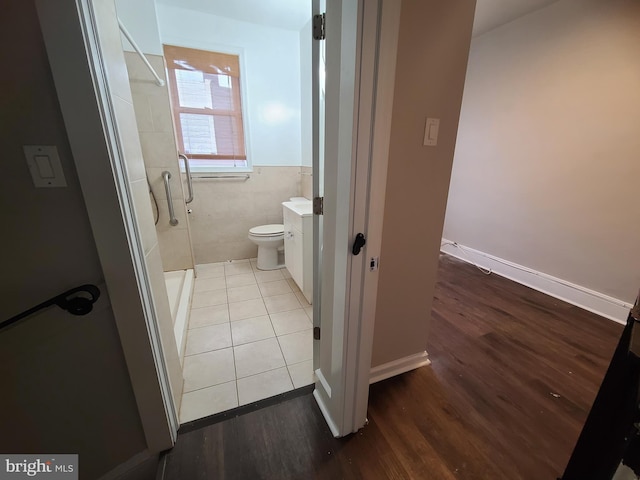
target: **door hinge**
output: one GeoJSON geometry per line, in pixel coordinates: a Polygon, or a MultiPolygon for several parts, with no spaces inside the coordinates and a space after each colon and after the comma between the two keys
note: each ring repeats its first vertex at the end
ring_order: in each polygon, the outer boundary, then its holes
{"type": "Polygon", "coordinates": [[[313,16],[313,38],[316,40],[323,40],[326,38],[325,29],[325,14],[318,14],[313,16]]]}
{"type": "Polygon", "coordinates": [[[314,197],[313,202],[313,214],[316,215],[323,215],[323,197],[314,197]]]}
{"type": "Polygon", "coordinates": [[[314,327],[313,330],[313,338],[316,340],[320,340],[320,327],[314,327]]]}

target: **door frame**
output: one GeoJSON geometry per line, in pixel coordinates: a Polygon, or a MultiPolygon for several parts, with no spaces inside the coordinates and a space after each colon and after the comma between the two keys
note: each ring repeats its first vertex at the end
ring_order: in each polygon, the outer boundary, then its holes
{"type": "MultiPolygon", "coordinates": [[[[167,371],[160,342],[156,313],[138,227],[133,210],[132,198],[108,87],[91,0],[35,1],[66,128],[121,342],[149,451],[156,453],[173,446],[177,435],[177,412],[172,400],[167,371]]],[[[349,205],[346,216],[343,208],[333,238],[332,254],[324,259],[333,262],[331,287],[324,291],[332,293],[329,321],[337,327],[327,339],[331,341],[330,386],[317,381],[314,394],[334,434],[339,437],[354,432],[366,423],[366,415],[377,288],[377,272],[369,271],[367,259],[380,253],[385,185],[400,3],[395,0],[337,0],[345,16],[340,25],[340,35],[351,36],[349,46],[340,39],[341,60],[350,73],[342,77],[339,94],[351,96],[350,111],[338,105],[343,126],[348,126],[349,135],[341,134],[339,153],[336,157],[336,191],[349,205]],[[354,231],[366,231],[368,245],[359,257],[348,254],[354,231]],[[353,32],[353,24],[359,25],[357,38],[353,32]]],[[[326,197],[325,208],[335,217],[339,211],[338,198],[326,197]]],[[[330,275],[323,275],[324,283],[330,275]]]]}
{"type": "Polygon", "coordinates": [[[355,432],[366,424],[378,279],[378,268],[370,268],[370,259],[380,257],[395,71],[401,4],[396,0],[335,0],[327,3],[326,22],[326,111],[324,172],[323,265],[320,293],[321,326],[320,352],[315,371],[317,379],[314,396],[334,436],[339,437],[355,432]],[[358,256],[350,252],[356,233],[365,233],[368,242],[358,256]]]}
{"type": "Polygon", "coordinates": [[[139,228],[135,215],[123,149],[118,133],[116,120],[100,46],[92,0],[66,0],[60,1],[36,0],[36,8],[65,126],[105,281],[149,453],[155,454],[172,447],[177,437],[178,420],[161,343],[157,316],[139,228]]]}

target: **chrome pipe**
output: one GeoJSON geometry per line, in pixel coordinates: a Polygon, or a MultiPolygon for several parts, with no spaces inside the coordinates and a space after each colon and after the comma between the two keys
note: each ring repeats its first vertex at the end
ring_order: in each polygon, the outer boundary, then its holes
{"type": "Polygon", "coordinates": [[[167,199],[169,213],[170,221],[169,220],[170,225],[175,226],[179,223],[175,215],[172,197],[171,192],[170,182],[171,174],[169,171],[162,171],[162,177],[164,182],[167,199]]]}
{"type": "Polygon", "coordinates": [[[179,153],[179,158],[182,158],[184,162],[187,181],[188,192],[188,196],[185,200],[185,203],[188,204],[192,202],[194,197],[192,179],[190,168],[189,159],[185,154],[179,153]]]}
{"type": "Polygon", "coordinates": [[[237,178],[241,178],[246,180],[250,178],[250,174],[247,174],[243,175],[199,175],[193,178],[200,179],[222,179],[237,178]]]}

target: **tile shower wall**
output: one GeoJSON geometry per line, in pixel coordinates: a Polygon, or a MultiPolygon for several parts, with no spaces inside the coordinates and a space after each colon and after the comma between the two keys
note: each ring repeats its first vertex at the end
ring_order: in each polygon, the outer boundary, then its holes
{"type": "MultiPolygon", "coordinates": [[[[158,87],[151,74],[137,54],[125,51],[125,56],[133,100],[146,174],[158,204],[158,221],[156,229],[164,271],[189,269],[194,267],[193,257],[183,184],[179,169],[173,124],[167,87],[158,87]],[[179,223],[175,226],[170,226],[166,194],[161,174],[166,170],[171,173],[172,196],[176,217],[179,223]]],[[[163,57],[158,55],[146,55],[151,64],[160,77],[165,79],[165,67],[163,57]]],[[[152,206],[155,212],[155,206],[152,199],[152,206]]]]}
{"type": "Polygon", "coordinates": [[[282,203],[291,197],[301,195],[301,178],[308,178],[301,175],[301,166],[289,167],[256,166],[248,179],[202,179],[194,178],[194,201],[189,205],[193,212],[190,216],[190,224],[196,265],[236,259],[254,258],[257,253],[257,247],[247,238],[249,229],[255,226],[283,222],[282,203]]]}
{"type": "Polygon", "coordinates": [[[149,196],[143,159],[144,156],[136,130],[136,112],[135,101],[132,97],[134,85],[126,82],[127,74],[122,50],[121,37],[117,22],[117,17],[113,0],[101,0],[94,3],[102,51],[105,56],[105,67],[119,135],[128,174],[133,206],[148,271],[152,297],[155,304],[160,335],[170,381],[173,398],[176,405],[180,405],[183,382],[181,367],[173,331],[173,324],[160,260],[159,237],[153,224],[152,207],[149,196]]]}

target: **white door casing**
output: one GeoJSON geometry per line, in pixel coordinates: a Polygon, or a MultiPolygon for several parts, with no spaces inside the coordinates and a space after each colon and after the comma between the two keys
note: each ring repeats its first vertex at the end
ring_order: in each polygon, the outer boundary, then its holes
{"type": "Polygon", "coordinates": [[[149,452],[157,453],[173,446],[177,435],[178,422],[160,338],[156,311],[138,223],[135,216],[131,187],[127,179],[127,170],[105,67],[105,58],[100,46],[97,23],[92,0],[37,0],[36,4],[45,43],[62,113],[106,283],[149,452]]]}
{"type": "Polygon", "coordinates": [[[377,269],[370,269],[370,258],[379,258],[382,233],[382,215],[385,188],[400,6],[399,2],[391,0],[343,0],[328,3],[326,14],[326,106],[324,175],[324,207],[322,239],[322,275],[319,296],[321,337],[318,357],[314,366],[317,378],[314,395],[334,435],[343,436],[356,431],[366,423],[366,416],[377,289],[377,269]],[[352,242],[360,231],[367,239],[367,244],[357,257],[351,253],[352,242]]]}

